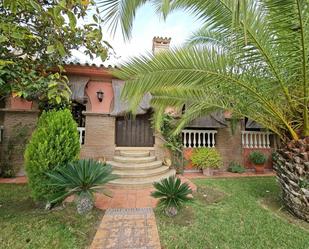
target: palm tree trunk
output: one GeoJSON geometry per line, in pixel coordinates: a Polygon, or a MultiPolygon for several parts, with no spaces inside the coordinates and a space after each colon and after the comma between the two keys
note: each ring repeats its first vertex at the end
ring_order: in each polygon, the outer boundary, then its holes
{"type": "Polygon", "coordinates": [[[300,218],[308,222],[309,222],[309,137],[298,140],[294,140],[287,144],[285,148],[278,150],[278,152],[274,158],[274,168],[277,174],[277,178],[282,190],[282,196],[284,203],[290,211],[300,218]]]}

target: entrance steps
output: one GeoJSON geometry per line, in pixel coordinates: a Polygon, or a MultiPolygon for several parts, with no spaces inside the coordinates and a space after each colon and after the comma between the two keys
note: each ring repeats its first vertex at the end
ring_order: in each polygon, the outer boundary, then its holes
{"type": "Polygon", "coordinates": [[[163,165],[161,161],[157,160],[156,157],[151,155],[150,151],[133,149],[131,150],[120,150],[117,156],[114,156],[113,161],[107,161],[108,164],[112,165],[113,169],[113,173],[118,175],[120,177],[118,179],[111,181],[108,185],[115,187],[136,189],[138,188],[151,187],[153,183],[169,177],[175,175],[175,170],[163,165]]]}

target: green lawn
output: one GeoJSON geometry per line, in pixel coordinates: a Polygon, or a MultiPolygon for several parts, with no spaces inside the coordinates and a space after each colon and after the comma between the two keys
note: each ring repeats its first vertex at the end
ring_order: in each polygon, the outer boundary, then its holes
{"type": "Polygon", "coordinates": [[[182,210],[178,216],[174,219],[168,218],[156,211],[157,222],[159,230],[162,245],[164,249],[237,249],[309,249],[309,224],[296,219],[292,216],[282,209],[279,197],[279,189],[273,177],[264,178],[219,179],[213,180],[196,180],[195,183],[200,187],[199,192],[195,196],[195,201],[186,208],[182,210]]]}
{"type": "Polygon", "coordinates": [[[95,210],[90,214],[85,217],[76,214],[73,204],[68,205],[65,209],[52,211],[47,211],[37,208],[29,196],[29,190],[26,185],[2,184],[0,186],[0,249],[23,249],[27,248],[36,249],[74,249],[85,248],[91,241],[95,233],[97,225],[103,214],[101,211],[95,210]]]}

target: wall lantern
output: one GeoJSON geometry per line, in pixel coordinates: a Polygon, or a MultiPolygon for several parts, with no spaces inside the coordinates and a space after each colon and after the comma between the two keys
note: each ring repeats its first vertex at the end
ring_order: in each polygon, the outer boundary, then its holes
{"type": "Polygon", "coordinates": [[[95,93],[97,93],[97,97],[100,103],[101,102],[103,101],[104,93],[101,89],[100,90],[95,93]]]}

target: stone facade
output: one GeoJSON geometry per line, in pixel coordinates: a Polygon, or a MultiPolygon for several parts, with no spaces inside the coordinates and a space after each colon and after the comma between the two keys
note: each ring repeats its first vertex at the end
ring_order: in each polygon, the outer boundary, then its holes
{"type": "Polygon", "coordinates": [[[24,154],[25,144],[28,140],[36,126],[39,114],[38,110],[18,110],[2,109],[1,111],[3,114],[3,121],[2,126],[4,127],[3,140],[1,146],[1,168],[5,168],[5,164],[10,164],[10,168],[12,167],[17,175],[24,175],[23,165],[24,163],[24,154]]]}
{"type": "Polygon", "coordinates": [[[107,114],[86,112],[85,114],[86,118],[85,133],[85,142],[81,148],[81,158],[100,158],[104,157],[107,160],[111,160],[114,155],[115,149],[115,117],[112,117],[107,114]]]}

